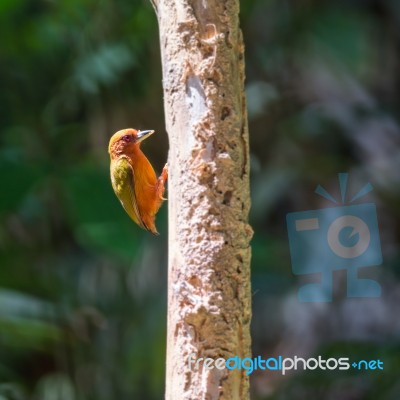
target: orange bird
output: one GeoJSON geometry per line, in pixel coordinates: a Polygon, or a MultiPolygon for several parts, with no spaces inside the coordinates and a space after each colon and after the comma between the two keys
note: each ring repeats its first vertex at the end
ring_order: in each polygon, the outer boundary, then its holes
{"type": "Polygon", "coordinates": [[[158,234],[155,224],[155,216],[164,200],[163,196],[165,189],[165,183],[168,177],[168,173],[167,164],[165,165],[161,175],[157,179],[154,169],[149,161],[140,149],[140,143],[155,132],[151,130],[140,131],[131,128],[117,131],[110,139],[108,151],[111,159],[110,168],[112,186],[116,195],[130,218],[141,227],[156,235],[158,234]]]}

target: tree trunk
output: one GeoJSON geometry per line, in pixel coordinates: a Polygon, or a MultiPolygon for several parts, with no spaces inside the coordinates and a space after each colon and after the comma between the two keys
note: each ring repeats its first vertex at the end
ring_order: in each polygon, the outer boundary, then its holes
{"type": "Polygon", "coordinates": [[[166,400],[209,400],[213,399],[244,400],[249,398],[249,382],[244,370],[205,369],[202,364],[189,366],[189,357],[218,359],[236,356],[243,358],[250,356],[250,331],[251,307],[250,278],[250,240],[253,232],[248,224],[248,213],[250,205],[249,186],[249,153],[247,119],[244,89],[244,48],[239,23],[239,0],[159,0],[154,3],[158,15],[163,69],[163,79],[166,125],[170,143],[169,164],[169,259],[166,400]]]}

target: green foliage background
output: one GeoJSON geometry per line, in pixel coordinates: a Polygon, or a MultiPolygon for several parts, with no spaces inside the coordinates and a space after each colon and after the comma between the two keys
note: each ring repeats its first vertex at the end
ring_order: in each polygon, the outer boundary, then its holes
{"type": "MultiPolygon", "coordinates": [[[[167,157],[168,145],[163,120],[162,84],[157,25],[151,6],[143,0],[1,0],[0,5],[0,343],[0,400],[60,400],[161,399],[164,387],[167,245],[167,206],[163,207],[157,219],[161,236],[154,238],[130,222],[113,194],[109,180],[107,147],[110,134],[127,126],[156,129],[156,135],[143,146],[159,172],[167,157]]],[[[246,45],[247,89],[251,139],[253,254],[252,268],[254,300],[253,345],[254,355],[347,356],[357,359],[379,358],[385,362],[385,371],[301,372],[283,378],[277,373],[257,373],[252,376],[253,399],[399,399],[400,389],[397,380],[400,367],[399,278],[399,233],[400,131],[399,124],[400,8],[397,0],[243,0],[241,17],[246,45]],[[384,289],[381,299],[346,300],[344,274],[336,277],[334,302],[327,304],[298,304],[295,293],[304,280],[292,275],[285,223],[285,213],[330,206],[312,192],[319,183],[337,195],[337,173],[347,171],[355,189],[370,181],[376,190],[368,198],[377,204],[384,262],[374,273],[384,289]]]]}

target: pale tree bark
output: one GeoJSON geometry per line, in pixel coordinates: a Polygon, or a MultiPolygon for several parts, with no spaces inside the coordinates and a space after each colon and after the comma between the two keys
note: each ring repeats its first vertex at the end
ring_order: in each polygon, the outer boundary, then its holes
{"type": "Polygon", "coordinates": [[[189,368],[188,356],[217,358],[243,357],[250,357],[250,334],[251,304],[250,281],[250,240],[253,232],[247,222],[250,204],[249,187],[249,155],[247,119],[244,89],[244,48],[239,23],[239,0],[153,0],[159,22],[166,124],[170,144],[168,201],[169,205],[169,260],[166,400],[211,400],[215,399],[244,400],[249,398],[249,382],[244,370],[189,368]]]}

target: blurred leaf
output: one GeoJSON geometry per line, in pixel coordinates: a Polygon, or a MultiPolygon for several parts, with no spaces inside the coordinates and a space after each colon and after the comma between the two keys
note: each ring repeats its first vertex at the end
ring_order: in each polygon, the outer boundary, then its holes
{"type": "Polygon", "coordinates": [[[77,399],[77,398],[73,384],[70,379],[66,375],[62,374],[54,374],[52,375],[48,375],[42,378],[39,382],[36,389],[36,393],[37,399],[44,400],[73,400],[77,399]]]}
{"type": "Polygon", "coordinates": [[[23,317],[40,318],[54,316],[54,307],[49,303],[29,295],[10,290],[0,289],[0,319],[4,319],[6,317],[23,317]]]}
{"type": "Polygon", "coordinates": [[[103,85],[107,86],[115,83],[121,78],[122,73],[135,65],[135,59],[133,53],[126,45],[119,43],[120,44],[108,45],[104,45],[95,52],[79,60],[75,68],[75,78],[79,86],[84,92],[91,93],[97,93],[101,86],[103,85]]]}
{"type": "Polygon", "coordinates": [[[3,345],[12,346],[19,348],[43,349],[50,344],[59,341],[62,337],[62,333],[60,329],[53,324],[34,319],[22,318],[12,317],[14,318],[0,318],[0,323],[1,341],[3,345]]]}
{"type": "Polygon", "coordinates": [[[0,400],[25,400],[26,398],[21,387],[18,384],[14,383],[0,383],[0,400]]]}

